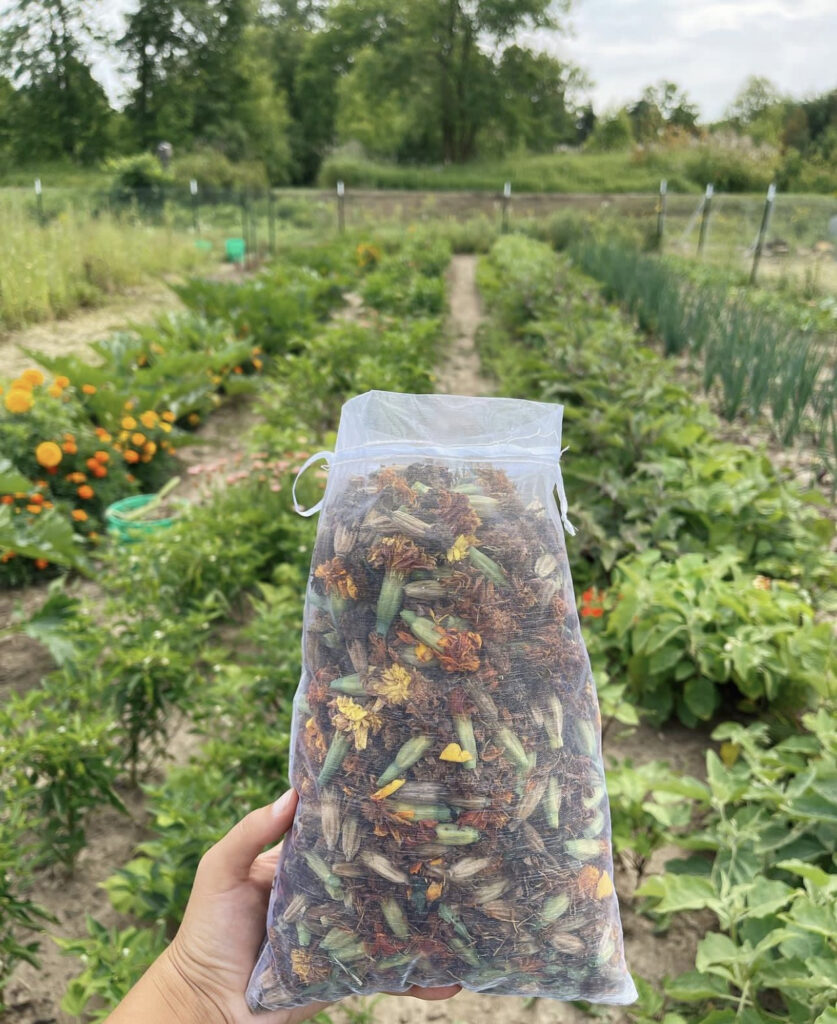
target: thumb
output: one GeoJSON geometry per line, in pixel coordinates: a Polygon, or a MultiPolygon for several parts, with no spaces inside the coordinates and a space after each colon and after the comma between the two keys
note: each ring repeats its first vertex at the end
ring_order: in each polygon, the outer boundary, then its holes
{"type": "Polygon", "coordinates": [[[203,856],[201,865],[204,881],[211,889],[224,889],[234,883],[247,880],[254,860],[268,844],[275,844],[291,826],[298,801],[297,793],[292,789],[286,792],[274,803],[255,810],[241,820],[203,856]]]}

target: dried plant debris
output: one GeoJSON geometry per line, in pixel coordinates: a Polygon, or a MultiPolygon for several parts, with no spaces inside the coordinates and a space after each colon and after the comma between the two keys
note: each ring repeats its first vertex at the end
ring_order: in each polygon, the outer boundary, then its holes
{"type": "Polygon", "coordinates": [[[274,1009],[361,993],[458,983],[474,990],[620,1003],[632,1001],[634,990],[624,962],[618,907],[613,887],[609,816],[600,748],[597,701],[575,609],[563,538],[541,502],[523,500],[506,474],[481,462],[451,470],[431,461],[383,468],[366,477],[352,477],[326,508],[318,533],[306,610],[304,675],[296,701],[292,778],[301,796],[298,815],[284,848],[271,907],[268,937],[247,993],[252,1009],[274,1009]]]}

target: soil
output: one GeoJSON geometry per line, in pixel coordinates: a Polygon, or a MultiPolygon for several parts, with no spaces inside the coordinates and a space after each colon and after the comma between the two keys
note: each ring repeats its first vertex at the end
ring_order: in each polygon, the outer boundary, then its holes
{"type": "MultiPolygon", "coordinates": [[[[136,843],[146,837],[141,794],[130,792],[122,794],[131,812],[129,821],[108,807],[91,816],[89,830],[90,841],[70,878],[56,870],[38,875],[33,896],[52,910],[59,922],[47,929],[51,936],[78,937],[84,934],[84,915],[89,913],[107,927],[126,927],[126,922],[110,905],[101,883],[132,856],[136,843]]],[[[352,1024],[351,1011],[367,1010],[374,1020],[395,1024],[475,1024],[488,1016],[497,1024],[583,1024],[589,1015],[569,1004],[462,992],[451,1001],[431,1002],[386,996],[371,999],[352,999],[328,1012],[335,1024],[352,1024]]],[[[654,924],[636,913],[632,904],[633,874],[617,863],[614,877],[620,895],[628,965],[633,971],[653,981],[692,968],[697,943],[707,924],[699,919],[679,914],[665,935],[654,934],[654,924]]],[[[482,317],[474,279],[475,257],[455,256],[450,271],[450,348],[438,373],[437,386],[440,392],[476,395],[490,393],[490,384],[481,374],[473,337],[482,317]]],[[[16,971],[5,993],[11,1009],[4,1019],[9,1024],[69,1024],[76,1019],[57,1009],[69,979],[78,972],[78,959],[62,956],[55,943],[43,940],[40,970],[24,964],[16,971]]],[[[607,730],[604,744],[606,757],[668,761],[677,771],[702,777],[707,735],[674,726],[662,733],[644,725],[635,731],[620,734],[617,728],[607,730]]],[[[222,458],[233,463],[244,452],[241,439],[256,416],[243,399],[220,408],[196,436],[195,443],[179,452],[187,470],[175,495],[194,499],[199,493],[197,474],[188,474],[188,467],[222,458]]],[[[18,635],[0,642],[0,660],[3,666],[0,697],[34,687],[51,665],[50,657],[36,641],[18,635]]],[[[12,595],[0,594],[0,627],[9,620],[16,603],[29,612],[44,598],[44,587],[33,587],[12,595]]],[[[169,763],[185,763],[198,742],[185,721],[178,724],[168,750],[169,763]]],[[[94,604],[99,591],[94,583],[76,580],[70,588],[94,604]]],[[[657,871],[676,850],[658,851],[648,870],[657,871]]],[[[615,1008],[607,1014],[615,1021],[625,1021],[624,1012],[615,1008]]],[[[358,316],[358,304],[350,301],[344,315],[358,316]]],[[[227,642],[236,643],[233,629],[227,642]]]]}

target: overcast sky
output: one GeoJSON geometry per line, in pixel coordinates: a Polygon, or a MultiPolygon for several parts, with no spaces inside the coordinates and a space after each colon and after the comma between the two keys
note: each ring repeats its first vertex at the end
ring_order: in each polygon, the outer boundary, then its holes
{"type": "MultiPolygon", "coordinates": [[[[678,83],[700,107],[702,120],[718,120],[747,75],[756,74],[770,78],[782,91],[798,97],[837,88],[837,0],[575,0],[571,20],[575,33],[570,37],[538,32],[524,40],[583,67],[594,82],[592,97],[597,112],[638,98],[644,87],[663,78],[678,83]]],[[[119,80],[109,58],[96,61],[96,72],[114,100],[119,100],[119,80]]],[[[134,0],[114,0],[102,5],[109,28],[118,29],[121,11],[132,9],[134,0]]]]}

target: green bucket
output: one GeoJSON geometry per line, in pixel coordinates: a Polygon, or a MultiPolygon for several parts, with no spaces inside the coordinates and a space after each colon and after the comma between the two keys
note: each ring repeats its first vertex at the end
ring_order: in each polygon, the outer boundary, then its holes
{"type": "Polygon", "coordinates": [[[140,494],[121,499],[108,507],[105,513],[108,533],[117,538],[120,542],[132,543],[169,527],[176,521],[174,517],[145,521],[130,520],[123,518],[124,514],[143,507],[157,496],[153,494],[140,494]]]}
{"type": "Polygon", "coordinates": [[[246,250],[245,240],[241,238],[228,238],[225,242],[226,259],[231,262],[243,263],[245,258],[246,250]]]}

